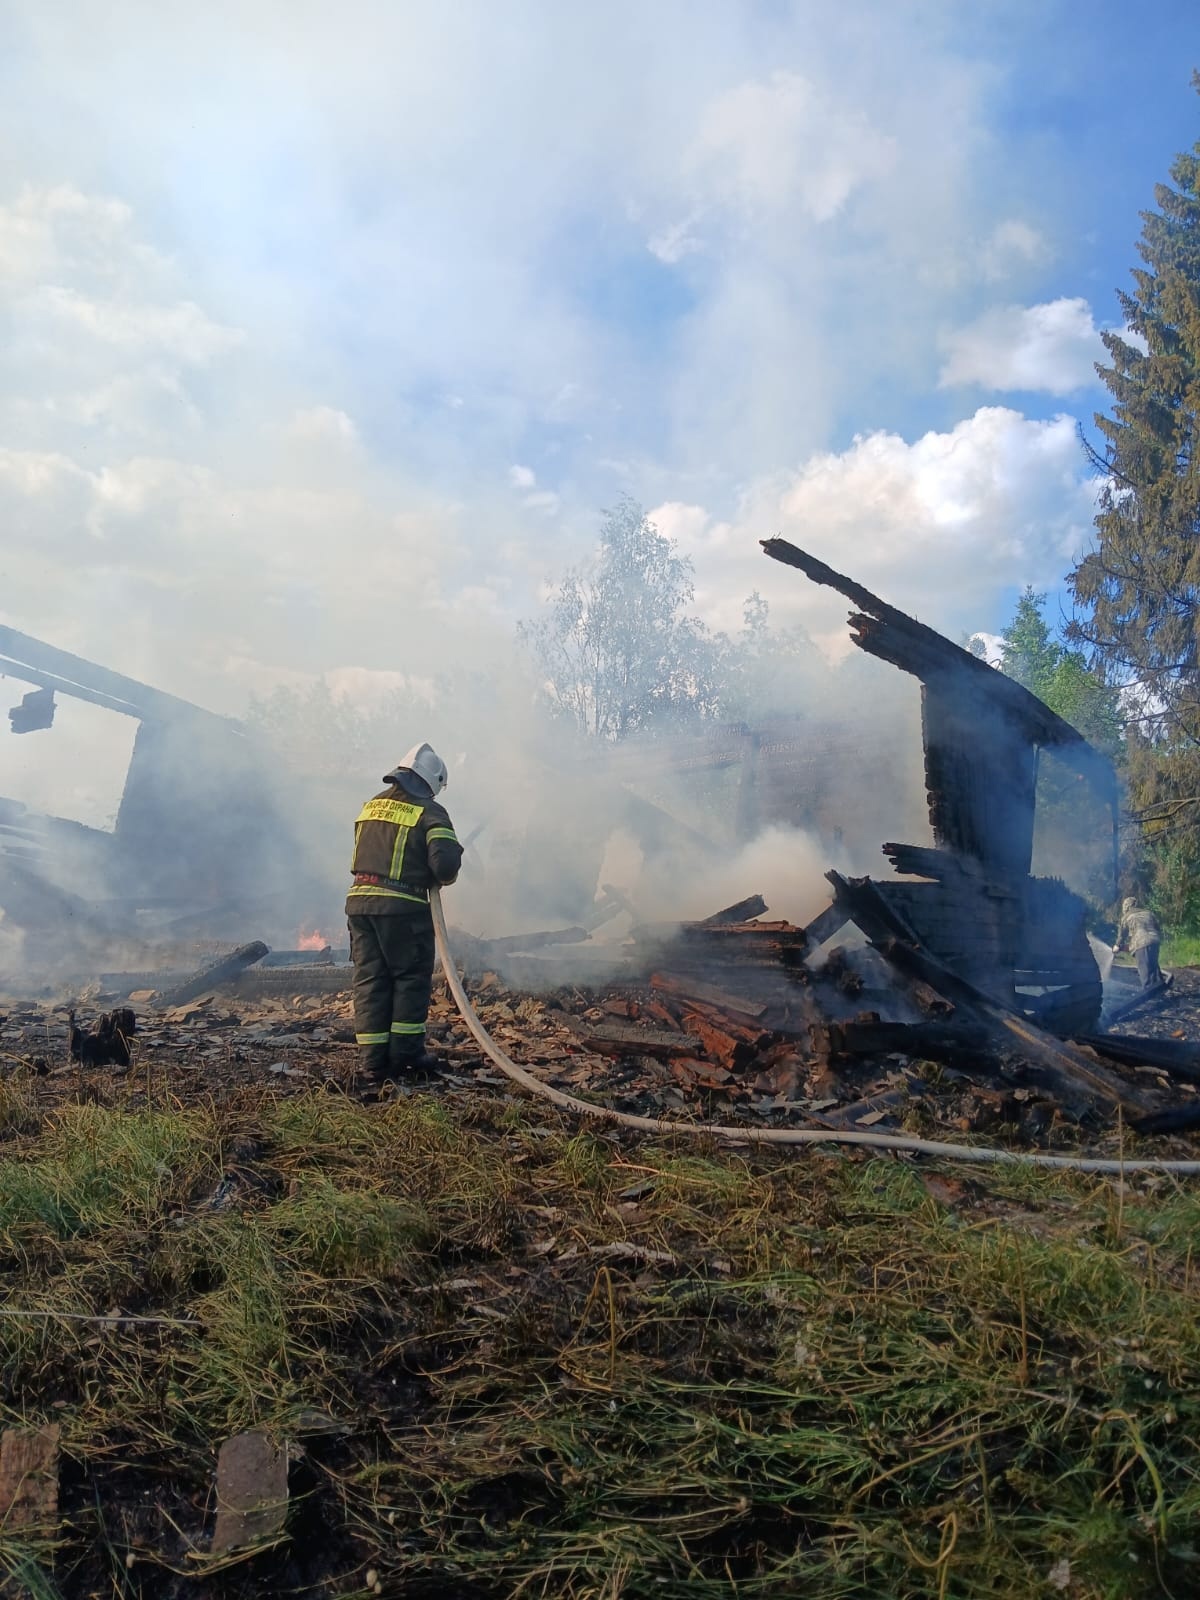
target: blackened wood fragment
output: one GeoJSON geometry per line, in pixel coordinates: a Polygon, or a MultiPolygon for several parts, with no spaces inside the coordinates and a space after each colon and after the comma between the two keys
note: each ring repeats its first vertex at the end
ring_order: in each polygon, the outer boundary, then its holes
{"type": "Polygon", "coordinates": [[[129,1066],[131,1058],[130,1042],[136,1031],[136,1016],[131,1008],[122,1008],[101,1016],[90,1031],[77,1027],[74,1009],[68,1013],[70,1056],[84,1066],[95,1067],[110,1065],[129,1066]]]}
{"type": "Polygon", "coordinates": [[[565,1014],[559,1020],[577,1036],[584,1047],[599,1054],[617,1056],[633,1053],[665,1058],[696,1055],[701,1047],[701,1041],[695,1035],[661,1029],[650,1029],[633,1024],[612,1021],[592,1022],[565,1014]]]}
{"type": "Polygon", "coordinates": [[[769,907],[761,895],[756,894],[713,914],[704,920],[703,925],[716,925],[747,922],[766,913],[769,907]]]}
{"type": "Polygon", "coordinates": [[[162,998],[166,1006],[181,1005],[231,980],[248,967],[262,960],[269,952],[267,945],[258,940],[233,951],[226,956],[193,974],[176,988],[162,998]]]}

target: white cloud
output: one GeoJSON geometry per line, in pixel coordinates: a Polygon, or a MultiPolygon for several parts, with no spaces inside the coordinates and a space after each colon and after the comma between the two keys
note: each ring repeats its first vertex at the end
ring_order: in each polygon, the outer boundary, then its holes
{"type": "Polygon", "coordinates": [[[948,336],[943,343],[948,355],[938,381],[942,388],[974,384],[987,389],[1037,391],[1059,396],[1069,394],[1095,381],[1094,364],[1104,353],[1088,301],[1077,296],[1030,307],[1006,306],[990,310],[973,323],[948,336]]]}
{"type": "Polygon", "coordinates": [[[1038,423],[1006,408],[986,407],[947,432],[929,432],[911,442],[884,431],[858,438],[846,451],[818,453],[793,472],[765,479],[748,490],[734,518],[719,522],[701,506],[671,503],[655,508],[650,517],[692,557],[696,568],[698,604],[714,626],[737,629],[744,598],[756,588],[766,597],[777,620],[802,622],[841,638],[837,618],[846,605],[785,567],[765,560],[757,541],[779,534],[956,639],[1006,586],[1055,584],[1089,538],[1095,496],[1069,415],[1038,423]]]}
{"type": "Polygon", "coordinates": [[[669,206],[687,196],[686,211],[660,223],[647,236],[648,252],[671,267],[691,256],[713,251],[727,252],[763,224],[778,228],[782,220],[785,235],[794,241],[803,224],[830,225],[857,191],[884,180],[892,171],[898,159],[898,140],[880,130],[841,88],[825,91],[800,73],[777,70],[763,78],[743,82],[715,96],[702,110],[692,142],[681,158],[672,194],[668,191],[660,203],[669,206]]]}
{"type": "MultiPolygon", "coordinates": [[[[125,253],[132,212],[128,205],[111,197],[86,195],[69,184],[39,186],[26,182],[8,205],[0,205],[0,281],[12,287],[34,285],[49,272],[57,271],[64,260],[73,271],[82,268],[97,276],[112,278],[125,253]]],[[[142,269],[162,259],[143,244],[138,252],[142,269]]]]}
{"type": "Polygon", "coordinates": [[[704,248],[702,240],[694,230],[703,218],[703,211],[699,208],[692,211],[683,219],[666,225],[648,238],[647,247],[651,254],[664,264],[672,266],[677,264],[688,256],[701,252],[704,248]]]}
{"type": "Polygon", "coordinates": [[[1004,648],[1004,640],[1000,634],[984,631],[976,631],[969,636],[971,644],[978,642],[982,649],[983,654],[982,658],[992,665],[999,665],[1003,662],[1004,648]]]}
{"type": "Polygon", "coordinates": [[[514,488],[526,490],[534,489],[536,483],[536,476],[533,470],[523,465],[515,464],[509,468],[509,482],[514,488]]]}

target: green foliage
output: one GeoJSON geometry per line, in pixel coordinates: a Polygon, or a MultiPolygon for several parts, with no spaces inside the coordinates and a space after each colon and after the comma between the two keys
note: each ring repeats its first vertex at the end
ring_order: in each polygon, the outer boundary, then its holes
{"type": "Polygon", "coordinates": [[[828,691],[829,669],[802,628],[772,628],[768,603],[756,590],[744,602],[742,631],[725,642],[720,682],[720,713],[724,720],[758,722],[775,714],[794,714],[798,708],[813,705],[828,691]]]}
{"type": "Polygon", "coordinates": [[[1191,153],[1179,156],[1170,170],[1174,185],[1156,186],[1157,210],[1145,212],[1139,252],[1146,266],[1133,270],[1134,292],[1118,294],[1127,335],[1109,330],[1102,335],[1112,365],[1097,369],[1113,397],[1112,415],[1097,414],[1096,424],[1105,442],[1101,465],[1107,477],[1097,518],[1097,548],[1080,562],[1070,580],[1088,616],[1078,633],[1114,668],[1154,697],[1167,723],[1194,738],[1200,729],[1196,698],[1200,669],[1200,469],[1195,449],[1200,415],[1200,143],[1191,153]]]}
{"type": "Polygon", "coordinates": [[[1148,827],[1145,862],[1136,866],[1132,878],[1147,883],[1167,920],[1196,918],[1192,886],[1200,877],[1200,457],[1196,449],[1200,422],[1200,148],[1200,143],[1171,165],[1171,183],[1156,186],[1156,210],[1145,211],[1132,292],[1118,293],[1125,329],[1102,333],[1111,364],[1096,369],[1112,396],[1111,412],[1095,416],[1104,447],[1093,457],[1104,478],[1096,524],[1096,545],[1069,576],[1081,611],[1070,632],[1140,714],[1141,734],[1132,744],[1128,776],[1133,817],[1148,827]]]}
{"type": "Polygon", "coordinates": [[[1055,672],[1062,659],[1063,647],[1054,639],[1043,614],[1047,596],[1027,586],[1019,599],[1014,617],[1002,634],[1002,670],[1045,701],[1053,681],[1055,672]]]}
{"type": "Polygon", "coordinates": [[[1119,695],[1096,667],[1090,666],[1082,650],[1068,648],[1054,636],[1044,616],[1046,594],[1035,592],[1030,585],[1021,595],[1012,621],[1003,632],[1002,670],[1036,695],[1100,749],[1116,756],[1121,748],[1122,726],[1119,695]]]}
{"type": "Polygon", "coordinates": [[[694,596],[692,564],[647,518],[640,506],[626,496],[603,519],[598,552],[592,561],[567,573],[555,588],[548,617],[519,625],[519,635],[538,667],[550,706],[589,736],[615,740],[652,728],[666,718],[710,715],[716,710],[722,640],[686,611],[694,596]]]}
{"type": "MultiPolygon", "coordinates": [[[[1086,737],[1096,747],[1120,761],[1123,751],[1119,696],[1078,649],[1068,648],[1054,635],[1043,614],[1047,597],[1028,586],[1020,597],[1012,620],[1003,633],[1002,670],[1027,688],[1086,737]]],[[[1111,816],[1108,808],[1071,769],[1056,760],[1051,752],[1043,752],[1039,764],[1034,869],[1040,875],[1061,876],[1090,902],[1097,915],[1107,910],[1113,897],[1111,816]]]]}

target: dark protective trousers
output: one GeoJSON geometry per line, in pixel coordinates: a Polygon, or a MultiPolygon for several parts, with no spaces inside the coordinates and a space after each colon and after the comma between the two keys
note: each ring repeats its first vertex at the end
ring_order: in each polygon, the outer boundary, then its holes
{"type": "Polygon", "coordinates": [[[1133,953],[1143,990],[1155,987],[1163,981],[1159,963],[1160,942],[1156,941],[1133,953]]]}
{"type": "Polygon", "coordinates": [[[433,925],[429,911],[414,909],[413,913],[349,916],[350,949],[355,971],[353,990],[356,1038],[363,1067],[372,1074],[401,1069],[424,1049],[435,954],[433,925]]]}

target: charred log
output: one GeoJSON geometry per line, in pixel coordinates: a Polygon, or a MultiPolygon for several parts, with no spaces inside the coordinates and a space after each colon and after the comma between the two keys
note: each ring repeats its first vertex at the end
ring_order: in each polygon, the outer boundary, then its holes
{"type": "Polygon", "coordinates": [[[765,914],[769,908],[761,895],[756,894],[711,915],[703,921],[703,926],[746,923],[765,914]]]}
{"type": "Polygon", "coordinates": [[[270,951],[260,940],[240,947],[214,963],[194,973],[181,984],[163,997],[165,1004],[169,1006],[182,1005],[234,979],[247,968],[262,960],[270,951]]]}

